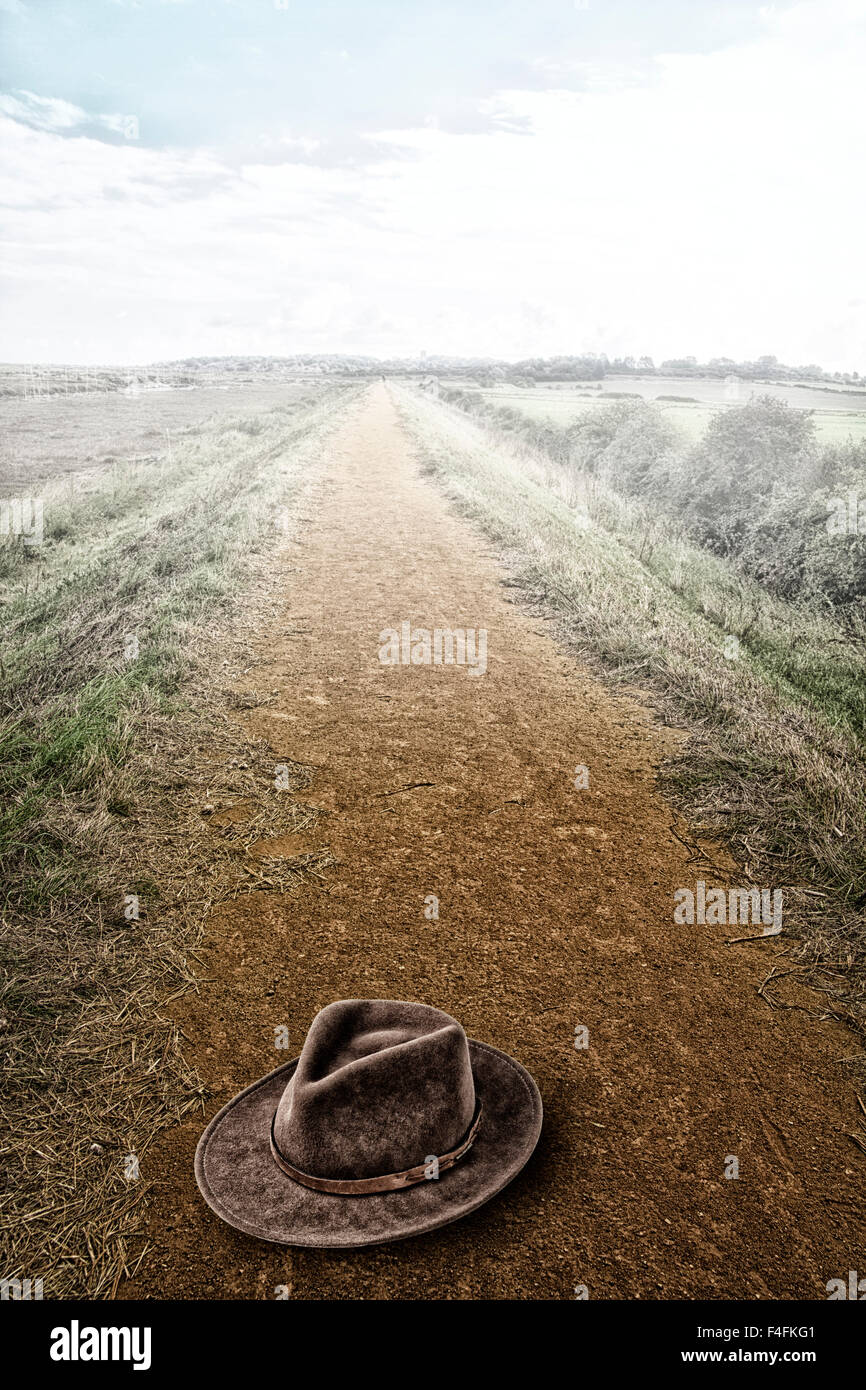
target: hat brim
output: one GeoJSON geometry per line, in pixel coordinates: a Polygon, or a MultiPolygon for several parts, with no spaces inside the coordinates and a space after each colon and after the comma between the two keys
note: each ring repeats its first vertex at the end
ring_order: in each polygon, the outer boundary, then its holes
{"type": "Polygon", "coordinates": [[[542,1124],[542,1101],[534,1080],[518,1062],[493,1047],[470,1039],[468,1043],[477,1096],[483,1107],[482,1125],[471,1150],[453,1167],[436,1179],[388,1193],[348,1196],[320,1193],[298,1184],[278,1169],[269,1149],[270,1123],[283,1091],[299,1061],[296,1057],[235,1096],[211,1121],[201,1137],[195,1154],[195,1174],[200,1190],[211,1208],[228,1224],[257,1239],[293,1246],[325,1248],[353,1248],[405,1239],[451,1223],[485,1204],[518,1175],[536,1147],[542,1124]]]}

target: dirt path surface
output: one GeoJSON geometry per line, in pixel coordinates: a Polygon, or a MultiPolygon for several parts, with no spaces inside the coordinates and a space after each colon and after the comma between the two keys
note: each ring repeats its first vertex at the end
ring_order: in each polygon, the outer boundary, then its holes
{"type": "Polygon", "coordinates": [[[420,999],[453,1013],[471,1035],[512,1053],[535,1074],[545,1103],[545,1125],[535,1157],[513,1185],[474,1216],[420,1239],[353,1253],[294,1251],[253,1241],[221,1223],[198,1196],[192,1156],[205,1119],[195,1119],[162,1137],[145,1162],[159,1183],[148,1224],[154,1247],[118,1297],[269,1298],[284,1283],[295,1298],[573,1298],[578,1284],[593,1298],[824,1298],[826,1281],[857,1267],[864,1231],[863,1160],[849,1140],[853,1102],[838,1062],[857,1049],[842,1029],[788,1009],[773,1010],[755,992],[779,945],[726,946],[727,927],[673,925],[673,892],[706,876],[671,832],[674,815],[654,787],[654,770],[671,742],[636,704],[613,696],[557,650],[538,620],[515,606],[490,549],[418,472],[385,386],[376,386],[336,440],[310,525],[285,566],[285,616],[247,681],[280,693],[276,703],[242,717],[280,755],[315,766],[314,783],[298,798],[328,812],[299,851],[329,845],[337,859],[321,892],[296,900],[258,893],[214,911],[205,936],[202,991],[174,1005],[194,1061],[213,1090],[207,1119],[238,1090],[297,1052],[315,1012],[334,998],[363,996],[420,999]],[[416,625],[488,629],[488,670],[482,678],[455,666],[384,666],[377,659],[380,630],[416,625]],[[275,1051],[274,1027],[289,1028],[291,1051],[275,1051]],[[590,768],[590,789],[573,786],[577,764],[590,768]],[[439,899],[438,922],[423,914],[430,893],[439,899]],[[739,1158],[739,1179],[725,1179],[729,1154],[739,1158]],[[574,1047],[579,1025],[589,1029],[589,1048],[574,1047]]]}

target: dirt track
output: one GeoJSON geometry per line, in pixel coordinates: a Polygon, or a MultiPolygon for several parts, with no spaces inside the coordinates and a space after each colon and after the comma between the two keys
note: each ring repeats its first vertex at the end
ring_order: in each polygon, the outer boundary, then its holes
{"type": "Polygon", "coordinates": [[[329,845],[338,861],[321,893],[295,901],[258,893],[214,912],[205,939],[206,983],[175,1007],[194,1061],[213,1090],[207,1118],[235,1092],[297,1051],[315,1011],[337,997],[419,998],[455,1014],[471,1035],[515,1054],[537,1077],[545,1105],[545,1127],[534,1159],[513,1186],[472,1217],[422,1239],[355,1253],[292,1251],[256,1242],[223,1225],[199,1197],[192,1156],[204,1119],[194,1119],[162,1138],[145,1160],[160,1184],[149,1222],[154,1248],[118,1297],[271,1298],[281,1283],[297,1298],[572,1298],[579,1284],[594,1298],[824,1298],[826,1281],[863,1264],[863,1160],[848,1138],[853,1102],[837,1061],[857,1049],[841,1028],[765,1004],[755,989],[779,950],[777,943],[729,947],[728,928],[673,925],[673,891],[705,876],[672,833],[673,813],[654,789],[654,770],[671,741],[638,705],[613,696],[562,655],[535,620],[510,602],[495,555],[416,469],[385,387],[376,386],[336,442],[311,523],[284,573],[285,616],[245,684],[282,692],[276,704],[243,716],[248,728],[317,772],[303,799],[326,809],[316,838],[289,851],[329,845]],[[489,670],[479,679],[460,667],[382,666],[377,657],[381,629],[413,625],[487,628],[489,670]],[[274,1051],[274,1026],[289,1025],[291,1052],[274,1051]],[[590,790],[574,789],[576,764],[590,768],[590,790]],[[724,1178],[727,1154],[739,1156],[740,1179],[724,1178]],[[439,921],[423,915],[428,894],[439,897],[439,921]],[[573,1046],[578,1024],[589,1028],[589,1050],[573,1046]]]}

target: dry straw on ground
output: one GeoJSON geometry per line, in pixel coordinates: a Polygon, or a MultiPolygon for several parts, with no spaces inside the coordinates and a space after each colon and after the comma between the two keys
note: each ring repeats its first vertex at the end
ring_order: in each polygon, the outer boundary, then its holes
{"type": "MultiPolygon", "coordinates": [[[[88,918],[58,910],[36,924],[30,916],[6,923],[20,971],[45,1004],[43,1027],[19,1030],[8,1001],[2,1040],[17,1084],[0,1101],[7,1192],[0,1221],[4,1242],[4,1269],[21,1277],[42,1278],[46,1297],[110,1295],[141,1254],[136,1238],[147,1182],[127,1175],[131,1164],[142,1161],[157,1132],[203,1102],[204,1089],[183,1058],[182,1041],[166,1007],[196,984],[195,953],[211,905],[227,897],[260,890],[294,895],[311,890],[330,859],[326,851],[289,859],[256,856],[249,849],[264,832],[273,837],[307,828],[318,814],[296,798],[307,781],[303,767],[295,766],[287,791],[274,788],[274,752],[246,739],[221,702],[211,698],[196,715],[177,720],[155,718],[147,731],[148,749],[125,774],[129,813],[118,819],[102,807],[83,818],[78,827],[82,855],[98,855],[102,890],[88,918]],[[202,806],[244,808],[227,835],[212,825],[202,806]],[[140,919],[127,921],[118,884],[133,886],[140,900],[140,919]]],[[[15,1000],[16,981],[7,980],[7,1001],[15,1000]]],[[[76,818],[74,807],[57,814],[76,818]]]]}
{"type": "MultiPolygon", "coordinates": [[[[22,585],[10,599],[24,636],[49,628],[6,679],[3,736],[22,770],[3,807],[9,832],[2,852],[11,884],[5,896],[0,944],[0,1038],[4,1075],[0,1114],[4,1191],[0,1204],[0,1277],[42,1280],[44,1298],[109,1297],[144,1254],[140,1232],[148,1181],[137,1174],[157,1133],[205,1101],[203,1085],[184,1060],[182,1039],[169,1011],[172,1001],[197,985],[196,949],[212,905],[228,897],[263,891],[295,896],[314,891],[330,859],[327,850],[282,858],[269,847],[274,839],[307,828],[320,812],[302,804],[307,775],[290,753],[247,738],[236,712],[248,703],[241,688],[257,629],[274,616],[274,567],[299,526],[298,507],[349,394],[336,393],[297,418],[279,410],[263,417],[254,434],[221,421],[175,450],[173,472],[155,483],[133,470],[123,495],[130,501],[102,542],[109,580],[83,556],[77,571],[59,553],[53,558],[56,588],[34,597],[22,585]],[[124,629],[143,630],[167,593],[170,607],[157,630],[154,681],[126,688],[110,657],[124,629]],[[40,796],[40,758],[49,759],[51,794],[40,796]],[[78,693],[121,691],[103,707],[78,693]],[[170,518],[166,540],[153,513],[154,502],[170,518]],[[114,587],[134,574],[130,595],[116,599],[114,587]],[[94,735],[87,721],[93,709],[108,730],[94,735]],[[212,550],[215,559],[201,580],[201,555],[212,550]],[[68,754],[74,777],[50,762],[68,754]],[[276,542],[272,517],[277,504],[283,521],[276,542]],[[72,601],[66,576],[73,572],[80,591],[72,601]],[[165,670],[170,671],[167,700],[158,693],[165,670]],[[164,489],[177,480],[174,510],[164,489]],[[28,603],[43,605],[34,623],[28,603]],[[289,770],[277,786],[276,764],[289,770]]],[[[85,505],[74,525],[94,528],[93,510],[85,505]]]]}

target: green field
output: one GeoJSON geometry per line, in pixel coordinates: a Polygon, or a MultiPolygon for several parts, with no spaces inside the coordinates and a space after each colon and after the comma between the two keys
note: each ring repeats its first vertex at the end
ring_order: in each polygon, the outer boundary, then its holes
{"type": "MultiPolygon", "coordinates": [[[[739,401],[731,403],[717,400],[667,401],[658,397],[667,394],[698,395],[702,382],[685,381],[677,384],[677,390],[665,390],[667,383],[653,383],[659,391],[634,390],[634,383],[612,384],[604,392],[584,384],[523,389],[506,385],[480,390],[483,398],[495,405],[518,410],[530,417],[564,425],[589,410],[603,409],[628,395],[653,402],[688,443],[695,442],[704,432],[711,417],[718,412],[745,403],[751,394],[771,394],[795,403],[795,408],[812,408],[818,440],[824,444],[842,443],[849,439],[858,443],[866,439],[866,394],[862,410],[815,407],[812,403],[817,393],[803,394],[805,404],[801,405],[789,387],[785,392],[762,383],[743,391],[739,401]]],[[[833,392],[821,393],[831,401],[833,392]]]]}

